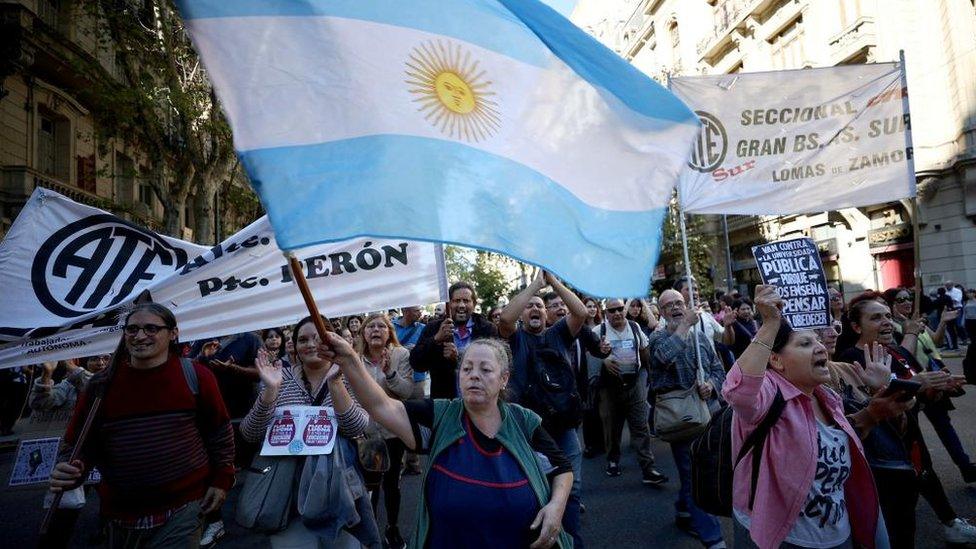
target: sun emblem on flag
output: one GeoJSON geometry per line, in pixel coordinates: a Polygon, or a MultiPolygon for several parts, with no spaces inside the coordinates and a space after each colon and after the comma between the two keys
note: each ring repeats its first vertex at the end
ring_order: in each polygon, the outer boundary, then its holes
{"type": "Polygon", "coordinates": [[[426,42],[414,48],[405,64],[409,92],[415,96],[414,102],[419,104],[418,110],[431,124],[449,137],[470,142],[478,142],[490,138],[497,130],[500,123],[498,105],[490,98],[496,95],[491,89],[492,81],[488,80],[485,71],[479,68],[479,61],[471,59],[471,53],[462,49],[460,45],[438,41],[426,42]]]}

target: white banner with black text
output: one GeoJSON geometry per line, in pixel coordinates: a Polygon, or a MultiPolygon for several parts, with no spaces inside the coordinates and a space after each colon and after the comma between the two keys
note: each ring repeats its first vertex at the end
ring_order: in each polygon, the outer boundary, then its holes
{"type": "Polygon", "coordinates": [[[687,213],[712,214],[777,215],[819,212],[886,202],[915,196],[908,97],[900,62],[809,69],[707,76],[674,77],[670,89],[697,113],[704,125],[680,179],[681,207],[687,213]]]}
{"type": "MultiPolygon", "coordinates": [[[[120,338],[120,316],[144,290],[153,300],[168,306],[177,317],[182,342],[292,324],[308,313],[265,216],[212,248],[166,237],[95,208],[79,204],[53,191],[37,188],[0,245],[0,284],[4,297],[0,313],[0,368],[113,352],[120,338]]],[[[361,238],[309,247],[296,252],[322,314],[336,316],[445,301],[447,285],[441,245],[403,240],[361,238]]]]}

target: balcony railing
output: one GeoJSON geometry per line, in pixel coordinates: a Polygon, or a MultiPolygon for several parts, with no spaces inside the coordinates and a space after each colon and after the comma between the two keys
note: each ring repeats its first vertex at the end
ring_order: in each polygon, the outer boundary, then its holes
{"type": "Polygon", "coordinates": [[[101,196],[87,191],[58,179],[25,167],[9,167],[4,170],[6,180],[21,180],[26,187],[25,191],[28,195],[35,187],[41,187],[52,190],[77,202],[101,209],[107,210],[121,217],[127,218],[134,222],[155,231],[161,231],[163,227],[161,221],[152,215],[145,215],[135,210],[130,205],[114,203],[111,198],[101,196]]]}
{"type": "Polygon", "coordinates": [[[708,50],[713,43],[719,40],[727,34],[729,30],[735,27],[751,13],[753,9],[761,0],[723,0],[716,4],[713,19],[713,29],[697,43],[697,53],[700,57],[708,50]]]}
{"type": "Polygon", "coordinates": [[[51,0],[37,0],[37,15],[39,19],[47,25],[53,28],[57,29],[59,25],[59,7],[57,3],[51,0]]]}

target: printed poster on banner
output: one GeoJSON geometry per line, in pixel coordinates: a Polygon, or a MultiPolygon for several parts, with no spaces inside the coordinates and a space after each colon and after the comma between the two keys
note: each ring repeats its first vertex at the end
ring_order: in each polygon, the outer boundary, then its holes
{"type": "Polygon", "coordinates": [[[276,408],[274,417],[266,432],[261,452],[262,456],[299,456],[331,454],[338,432],[338,423],[333,407],[299,406],[284,406],[276,408]]]}
{"type": "Polygon", "coordinates": [[[796,238],[756,246],[752,248],[759,272],[764,284],[777,286],[785,303],[783,315],[794,329],[810,329],[831,326],[831,321],[826,279],[818,249],[814,241],[808,238],[796,238]]]}
{"type": "MultiPolygon", "coordinates": [[[[162,236],[90,206],[81,205],[53,191],[37,188],[0,245],[0,288],[4,288],[3,306],[0,310],[0,368],[109,353],[115,349],[121,335],[120,318],[142,291],[148,291],[152,299],[169,307],[177,317],[182,342],[293,324],[308,314],[266,216],[211,248],[162,236]]],[[[407,240],[359,238],[301,249],[296,254],[321,311],[329,317],[445,301],[447,285],[441,245],[407,240]]]]}
{"type": "Polygon", "coordinates": [[[694,110],[703,124],[687,165],[681,172],[679,186],[682,209],[688,213],[713,214],[778,215],[818,212],[880,203],[916,196],[907,90],[900,63],[880,63],[823,68],[719,75],[676,77],[670,81],[672,91],[694,110]]]}

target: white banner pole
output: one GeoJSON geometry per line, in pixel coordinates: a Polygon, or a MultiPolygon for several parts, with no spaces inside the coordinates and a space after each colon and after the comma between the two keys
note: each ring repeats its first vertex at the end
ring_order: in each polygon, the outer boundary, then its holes
{"type": "MultiPolygon", "coordinates": [[[[923,289],[922,284],[921,254],[919,213],[914,162],[914,151],[910,125],[911,117],[910,107],[908,94],[903,91],[902,96],[904,113],[908,115],[909,124],[906,124],[905,132],[906,149],[906,164],[912,184],[913,193],[910,198],[911,208],[911,216],[913,235],[914,269],[915,286],[914,291],[915,295],[913,316],[919,316],[923,289]],[[907,154],[909,148],[913,154],[907,154]]],[[[901,72],[901,83],[906,92],[908,88],[904,50],[899,50],[899,60],[901,72]]]]}
{"type": "MultiPolygon", "coordinates": [[[[679,189],[678,194],[679,214],[680,228],[682,240],[683,255],[686,273],[689,301],[689,306],[692,311],[698,311],[694,295],[695,283],[693,278],[689,255],[685,217],[685,214],[681,208],[681,198],[679,189]]],[[[697,374],[700,382],[704,381],[704,375],[700,353],[700,348],[698,342],[697,323],[695,329],[690,331],[692,342],[694,347],[697,366],[698,367],[697,374]]],[[[703,327],[704,322],[702,318],[699,323],[702,327],[702,333],[704,333],[703,327]]]]}
{"type": "MultiPolygon", "coordinates": [[[[685,266],[688,289],[690,311],[697,311],[694,295],[694,282],[690,263],[688,247],[685,214],[683,209],[680,178],[676,188],[679,217],[680,229],[682,240],[683,257],[685,266]]],[[[698,337],[696,332],[697,328],[697,323],[696,327],[690,331],[692,342],[694,346],[697,368],[697,376],[700,383],[704,381],[704,375],[698,342],[698,337]]],[[[673,93],[670,73],[667,78],[667,89],[673,93]]],[[[703,319],[700,323],[704,332],[703,319]]]]}

